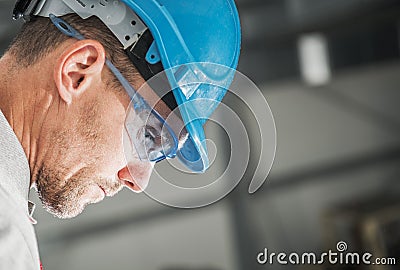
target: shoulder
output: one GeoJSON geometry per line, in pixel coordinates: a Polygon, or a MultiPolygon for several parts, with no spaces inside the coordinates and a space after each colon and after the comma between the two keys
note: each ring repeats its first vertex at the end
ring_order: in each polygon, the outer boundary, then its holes
{"type": "Polygon", "coordinates": [[[0,186],[0,269],[40,269],[38,251],[35,233],[33,226],[30,222],[23,208],[15,204],[14,200],[10,199],[8,193],[0,186]]]}

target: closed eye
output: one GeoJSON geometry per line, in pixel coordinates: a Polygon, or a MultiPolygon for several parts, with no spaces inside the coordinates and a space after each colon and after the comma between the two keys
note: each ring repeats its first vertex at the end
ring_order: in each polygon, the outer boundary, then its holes
{"type": "Polygon", "coordinates": [[[154,145],[151,147],[157,147],[161,145],[161,136],[157,129],[151,126],[147,125],[146,124],[144,136],[145,134],[146,145],[148,145],[148,143],[152,143],[154,145]]]}

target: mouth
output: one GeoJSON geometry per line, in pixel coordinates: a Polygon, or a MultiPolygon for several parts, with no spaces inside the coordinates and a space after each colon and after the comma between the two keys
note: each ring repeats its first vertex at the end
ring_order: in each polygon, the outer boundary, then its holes
{"type": "Polygon", "coordinates": [[[101,186],[98,187],[103,191],[105,197],[106,195],[107,197],[107,191],[106,193],[105,189],[101,186]]]}

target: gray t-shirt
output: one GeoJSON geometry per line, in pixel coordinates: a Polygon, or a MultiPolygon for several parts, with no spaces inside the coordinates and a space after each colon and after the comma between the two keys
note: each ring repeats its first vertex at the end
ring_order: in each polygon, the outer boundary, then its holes
{"type": "Polygon", "coordinates": [[[36,270],[40,269],[40,263],[36,238],[33,226],[28,211],[28,196],[30,180],[30,172],[28,162],[22,147],[8,122],[0,110],[0,269],[25,270],[36,270]]]}

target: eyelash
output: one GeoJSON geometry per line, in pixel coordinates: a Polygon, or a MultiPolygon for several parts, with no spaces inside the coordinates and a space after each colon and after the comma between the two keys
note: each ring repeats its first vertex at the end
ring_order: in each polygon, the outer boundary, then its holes
{"type": "Polygon", "coordinates": [[[156,128],[155,128],[151,126],[147,125],[146,126],[142,128],[144,128],[144,135],[147,140],[148,138],[154,143],[155,143],[156,139],[161,136],[159,132],[158,132],[156,128]],[[152,138],[149,138],[150,136],[152,138]]]}

